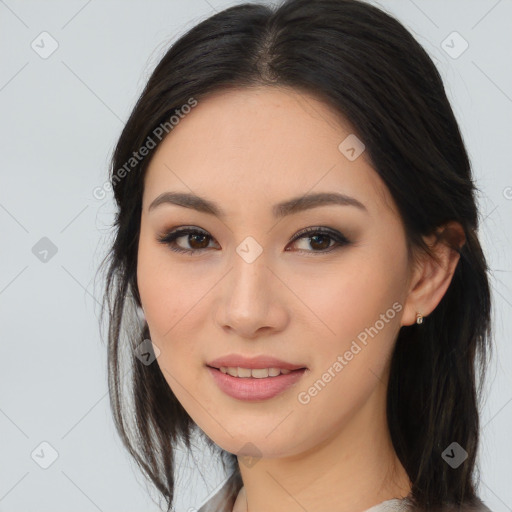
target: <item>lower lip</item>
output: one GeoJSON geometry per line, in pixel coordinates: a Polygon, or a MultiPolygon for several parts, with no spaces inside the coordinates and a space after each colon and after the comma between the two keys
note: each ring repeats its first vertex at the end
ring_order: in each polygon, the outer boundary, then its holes
{"type": "Polygon", "coordinates": [[[222,373],[219,369],[208,367],[207,368],[218,386],[223,392],[232,397],[240,400],[253,401],[257,401],[269,399],[283,392],[295,384],[305,373],[305,369],[296,370],[292,371],[288,374],[281,374],[275,377],[259,378],[250,377],[246,378],[234,377],[228,374],[222,373]]]}

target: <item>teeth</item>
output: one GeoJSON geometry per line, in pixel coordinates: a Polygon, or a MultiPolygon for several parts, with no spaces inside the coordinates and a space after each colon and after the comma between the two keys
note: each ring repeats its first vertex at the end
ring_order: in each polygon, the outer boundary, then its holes
{"type": "Polygon", "coordinates": [[[251,377],[251,369],[247,369],[238,367],[238,368],[233,370],[237,371],[238,369],[238,374],[236,374],[240,377],[251,377]]]}
{"type": "Polygon", "coordinates": [[[226,372],[230,375],[236,377],[238,376],[238,369],[235,367],[228,367],[227,369],[226,367],[226,372]]]}
{"type": "Polygon", "coordinates": [[[274,368],[252,369],[237,367],[220,367],[220,371],[223,373],[228,374],[234,377],[247,378],[251,377],[256,378],[260,378],[273,377],[277,376],[281,374],[288,374],[292,371],[287,369],[274,368]]]}

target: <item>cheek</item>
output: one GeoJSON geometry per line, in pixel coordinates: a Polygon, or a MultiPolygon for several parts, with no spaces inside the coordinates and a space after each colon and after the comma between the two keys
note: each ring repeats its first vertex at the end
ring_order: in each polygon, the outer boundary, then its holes
{"type": "Polygon", "coordinates": [[[364,404],[380,384],[385,381],[385,373],[399,328],[399,318],[401,310],[399,288],[392,273],[384,272],[385,262],[365,261],[359,258],[352,268],[346,260],[344,269],[339,268],[329,279],[324,279],[321,293],[310,293],[303,299],[321,318],[322,322],[317,322],[315,341],[314,365],[311,374],[298,391],[299,410],[314,416],[323,415],[327,429],[334,424],[339,427],[357,410],[364,404]]]}
{"type": "Polygon", "coordinates": [[[196,279],[190,276],[189,271],[185,271],[186,266],[181,267],[174,262],[168,249],[157,244],[141,232],[138,252],[137,273],[137,283],[141,299],[145,309],[146,317],[152,335],[156,344],[157,339],[165,345],[187,320],[187,313],[198,305],[204,292],[204,286],[196,279]]]}
{"type": "Polygon", "coordinates": [[[358,381],[367,379],[370,371],[379,376],[383,373],[399,330],[402,309],[403,277],[401,270],[406,265],[402,253],[382,250],[368,247],[367,251],[357,251],[357,256],[344,258],[327,272],[323,271],[309,276],[307,281],[302,282],[297,293],[308,307],[304,309],[309,317],[302,320],[303,325],[309,325],[311,339],[316,339],[317,363],[311,382],[318,378],[337,361],[338,356],[344,356],[343,369],[336,380],[340,383],[346,379],[345,385],[359,387],[358,381]],[[394,266],[390,267],[390,260],[394,260],[394,266]]]}
{"type": "MultiPolygon", "coordinates": [[[[303,308],[309,316],[309,320],[315,327],[316,332],[322,331],[327,339],[340,340],[351,338],[372,325],[401,298],[401,279],[393,272],[389,272],[381,262],[368,260],[358,257],[352,262],[346,258],[341,265],[334,267],[328,272],[312,274],[294,289],[307,308],[303,308]]],[[[396,316],[394,309],[388,316],[392,318],[396,316]]]]}
{"type": "Polygon", "coordinates": [[[171,264],[171,258],[166,257],[165,251],[146,242],[141,236],[137,266],[137,282],[141,299],[144,306],[146,319],[148,323],[151,341],[158,347],[160,353],[156,361],[171,390],[187,411],[194,406],[190,398],[190,392],[194,396],[198,393],[195,388],[199,369],[200,354],[195,353],[197,347],[195,330],[187,323],[196,311],[199,299],[190,278],[186,273],[177,271],[176,267],[171,264]]]}
{"type": "Polygon", "coordinates": [[[204,365],[204,335],[203,331],[204,321],[209,316],[211,309],[208,292],[218,279],[210,270],[191,274],[192,264],[185,260],[180,264],[173,255],[167,254],[167,249],[149,243],[141,237],[137,267],[137,280],[140,294],[149,328],[151,341],[158,347],[160,353],[156,361],[171,390],[194,419],[199,414],[197,397],[204,395],[200,391],[206,377],[204,365]]]}

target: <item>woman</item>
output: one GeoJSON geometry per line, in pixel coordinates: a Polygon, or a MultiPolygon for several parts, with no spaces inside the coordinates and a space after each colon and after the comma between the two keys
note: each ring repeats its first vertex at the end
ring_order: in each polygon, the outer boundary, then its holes
{"type": "Polygon", "coordinates": [[[175,42],[154,70],[120,137],[113,156],[111,180],[118,208],[115,238],[109,257],[106,298],[109,306],[109,385],[115,424],[127,448],[172,510],[174,495],[174,454],[179,441],[189,447],[192,433],[201,434],[231,474],[224,487],[201,508],[201,512],[285,511],[489,510],[476,495],[475,467],[479,436],[477,369],[483,382],[490,340],[490,297],[486,261],[477,237],[478,215],[469,159],[438,71],[426,52],[398,21],[374,6],[355,0],[288,0],[276,8],[247,4],[228,8],[197,25],[175,42]],[[123,356],[132,372],[128,398],[123,393],[123,356]]]}

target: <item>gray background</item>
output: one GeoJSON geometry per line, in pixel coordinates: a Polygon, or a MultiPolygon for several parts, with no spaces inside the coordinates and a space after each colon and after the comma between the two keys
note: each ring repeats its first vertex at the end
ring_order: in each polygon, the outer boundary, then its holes
{"type": "MultiPolygon", "coordinates": [[[[98,317],[102,290],[93,282],[96,269],[107,247],[114,208],[111,196],[96,200],[92,191],[105,183],[110,154],[124,123],[154,66],[173,40],[202,19],[235,2],[217,0],[157,1],[30,1],[0,0],[0,136],[1,144],[0,161],[0,319],[1,323],[0,394],[0,511],[157,511],[141,477],[122,447],[113,428],[107,396],[105,347],[99,336],[98,317]],[[51,462],[51,449],[40,443],[48,442],[59,455],[46,470],[39,465],[51,462]],[[59,47],[45,59],[40,53],[51,50],[52,38],[59,47]]],[[[482,411],[481,478],[480,495],[494,512],[512,511],[511,461],[512,393],[512,292],[511,238],[508,220],[512,218],[512,175],[509,164],[512,129],[512,1],[468,1],[384,0],[375,2],[403,22],[432,56],[442,75],[470,154],[477,182],[483,193],[479,199],[483,219],[481,237],[492,271],[496,352],[489,374],[487,399],[482,411]],[[449,36],[456,30],[470,46],[459,56],[463,41],[449,36]],[[447,54],[445,39],[452,48],[447,54]]],[[[199,507],[224,479],[217,464],[198,444],[194,459],[181,461],[177,512],[199,507]],[[203,467],[204,479],[194,468],[203,467]]]]}

